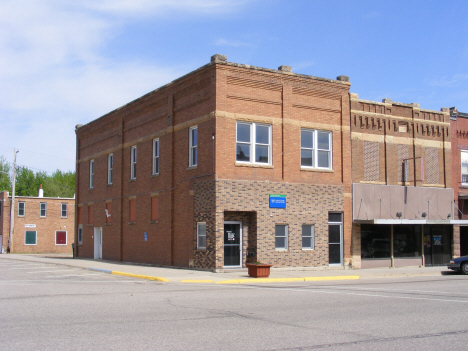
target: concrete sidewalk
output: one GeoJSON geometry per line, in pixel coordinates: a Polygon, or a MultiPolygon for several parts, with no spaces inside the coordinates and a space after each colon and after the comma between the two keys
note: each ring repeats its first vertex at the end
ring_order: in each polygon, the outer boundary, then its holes
{"type": "Polygon", "coordinates": [[[250,278],[247,273],[247,269],[235,269],[219,273],[198,270],[167,267],[157,267],[153,266],[119,262],[88,259],[74,259],[70,256],[60,255],[4,254],[0,254],[0,260],[15,260],[27,262],[62,265],[120,275],[163,282],[180,283],[209,283],[220,284],[257,283],[307,281],[314,281],[385,278],[428,276],[440,276],[444,274],[455,274],[444,266],[434,267],[411,267],[390,269],[384,268],[357,270],[346,270],[342,268],[271,268],[270,278],[250,278]]]}

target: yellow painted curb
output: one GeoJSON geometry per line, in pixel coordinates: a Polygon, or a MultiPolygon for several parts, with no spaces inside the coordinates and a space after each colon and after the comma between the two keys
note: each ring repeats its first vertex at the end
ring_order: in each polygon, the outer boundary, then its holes
{"type": "Polygon", "coordinates": [[[117,275],[125,276],[143,279],[160,281],[163,282],[168,282],[169,280],[165,278],[152,276],[141,275],[129,273],[114,271],[113,271],[110,273],[117,275]]]}
{"type": "Polygon", "coordinates": [[[219,281],[215,284],[233,284],[256,283],[267,283],[286,282],[309,281],[319,281],[342,280],[347,280],[360,279],[360,276],[356,275],[351,276],[340,276],[318,277],[313,277],[291,278],[255,278],[245,279],[229,280],[219,281]]]}
{"type": "Polygon", "coordinates": [[[211,283],[214,281],[212,280],[181,280],[182,283],[211,283]]]}

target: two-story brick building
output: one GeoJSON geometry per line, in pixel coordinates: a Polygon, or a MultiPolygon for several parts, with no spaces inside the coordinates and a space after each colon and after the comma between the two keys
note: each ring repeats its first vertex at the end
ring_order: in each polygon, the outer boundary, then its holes
{"type": "Polygon", "coordinates": [[[58,198],[44,197],[42,189],[40,189],[37,197],[21,196],[15,196],[13,226],[13,235],[10,239],[11,210],[11,197],[8,191],[0,192],[0,243],[5,253],[9,247],[11,253],[72,253],[72,245],[74,238],[75,198],[58,198]]]}
{"type": "Polygon", "coordinates": [[[224,55],[214,55],[210,63],[88,124],[77,126],[77,163],[76,200],[78,208],[76,241],[78,256],[212,269],[242,267],[249,261],[269,262],[276,267],[346,265],[351,264],[351,152],[349,116],[349,83],[347,77],[341,76],[334,80],[295,74],[286,65],[274,70],[226,62],[224,55]]]}
{"type": "Polygon", "coordinates": [[[381,103],[362,100],[349,92],[349,78],[341,75],[335,80],[296,74],[287,65],[274,70],[227,62],[225,55],[214,55],[210,63],[85,125],[77,125],[76,203],[78,208],[76,239],[78,256],[217,270],[246,266],[246,262],[261,261],[279,267],[322,267],[327,266],[364,267],[439,264],[452,254],[453,191],[451,187],[451,161],[449,112],[424,110],[417,104],[402,104],[386,99],[381,103]],[[433,255],[435,241],[442,248],[433,255]]]}

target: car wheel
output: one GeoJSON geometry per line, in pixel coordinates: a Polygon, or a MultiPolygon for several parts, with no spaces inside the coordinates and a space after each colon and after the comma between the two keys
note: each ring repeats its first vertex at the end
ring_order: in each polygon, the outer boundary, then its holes
{"type": "Polygon", "coordinates": [[[468,275],[468,262],[464,262],[462,265],[460,270],[462,274],[468,275]]]}

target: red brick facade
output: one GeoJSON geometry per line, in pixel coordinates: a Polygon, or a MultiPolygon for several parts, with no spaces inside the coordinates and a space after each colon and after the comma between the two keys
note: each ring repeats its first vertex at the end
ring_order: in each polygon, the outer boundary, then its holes
{"type": "MultiPolygon", "coordinates": [[[[75,199],[69,198],[27,197],[15,196],[14,223],[14,228],[12,244],[10,247],[10,253],[72,253],[72,244],[74,240],[75,199]],[[21,206],[21,212],[19,212],[19,206],[21,206]]],[[[9,244],[11,196],[5,191],[0,193],[1,210],[0,215],[0,235],[2,235],[2,245],[5,251],[9,244]]]]}
{"type": "Polygon", "coordinates": [[[278,71],[228,63],[218,54],[211,63],[84,126],[77,126],[77,204],[82,210],[82,218],[76,222],[83,227],[83,238],[77,249],[78,257],[95,257],[94,227],[103,228],[102,257],[108,259],[211,269],[223,269],[223,222],[235,219],[243,222],[242,267],[247,261],[262,260],[279,267],[296,266],[328,266],[328,212],[343,212],[342,239],[342,264],[351,264],[351,152],[349,114],[349,84],[346,79],[332,80],[294,74],[283,65],[278,71]],[[267,126],[271,134],[267,164],[236,162],[236,125],[240,123],[267,126]],[[301,133],[304,129],[324,132],[330,136],[331,156],[329,170],[301,166],[301,133]],[[288,250],[275,250],[275,222],[288,225],[288,250]],[[315,245],[314,250],[301,250],[301,228],[303,224],[314,225],[315,245]],[[196,166],[189,166],[190,129],[196,126],[198,133],[198,158],[196,166]],[[287,204],[286,209],[270,209],[268,203],[270,194],[286,194],[287,204]],[[197,250],[197,225],[200,221],[206,223],[206,249],[197,250]],[[152,175],[153,141],[159,139],[159,174],[152,175]],[[137,147],[136,178],[131,180],[131,148],[137,147]],[[108,185],[108,156],[113,153],[113,183],[108,185]],[[152,201],[157,196],[159,220],[152,220],[152,201]],[[105,208],[110,202],[112,207],[111,221],[106,223],[105,208]],[[136,217],[134,221],[129,218],[131,201],[135,201],[136,217]],[[93,188],[90,188],[90,160],[94,160],[93,188]],[[93,223],[88,222],[88,209],[92,209],[93,223]]]}

